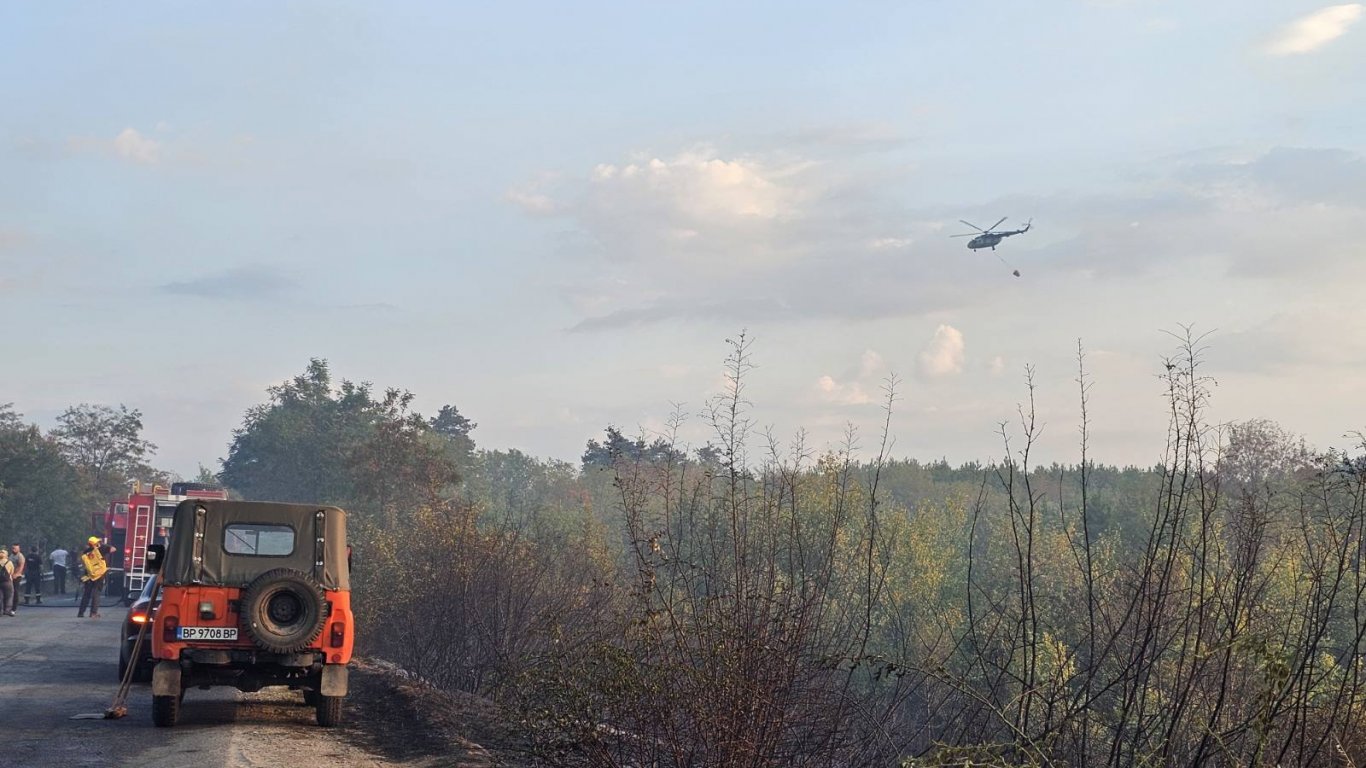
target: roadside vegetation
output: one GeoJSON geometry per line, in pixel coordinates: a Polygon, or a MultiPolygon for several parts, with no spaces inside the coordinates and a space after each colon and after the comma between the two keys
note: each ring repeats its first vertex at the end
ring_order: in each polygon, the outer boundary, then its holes
{"type": "MultiPolygon", "coordinates": [[[[9,544],[37,545],[43,553],[55,547],[83,542],[90,533],[91,513],[105,509],[110,499],[126,495],[133,480],[170,485],[170,474],[152,467],[145,461],[156,447],[142,436],[141,412],[124,407],[82,404],[68,408],[56,418],[56,426],[46,433],[24,419],[11,403],[0,403],[0,535],[9,544]]],[[[199,479],[214,482],[212,473],[202,467],[199,479]]]]}
{"type": "MultiPolygon", "coordinates": [[[[753,359],[744,336],[731,342],[725,364],[728,387],[699,414],[673,413],[667,433],[630,437],[613,427],[587,445],[578,465],[477,447],[474,423],[449,404],[430,417],[412,411],[412,393],[333,379],[325,361],[315,360],[246,414],[217,477],[243,498],[334,503],[351,510],[360,652],[388,660],[436,688],[478,695],[503,708],[537,758],[547,764],[610,766],[901,766],[1366,765],[1366,572],[1366,445],[1353,454],[1320,453],[1271,422],[1210,425],[1205,417],[1212,383],[1201,371],[1201,340],[1186,334],[1165,364],[1167,446],[1160,466],[1119,468],[1095,464],[1088,455],[1088,380],[1083,349],[1077,351],[1077,464],[1034,467],[1033,383],[1027,381],[1018,422],[1002,425],[1002,459],[957,467],[891,457],[887,427],[898,399],[896,379],[886,382],[884,422],[835,450],[815,450],[800,436],[783,442],[753,424],[745,389],[753,359]],[[675,434],[687,418],[703,418],[713,438],[704,446],[683,446],[675,434]]],[[[6,409],[0,412],[0,451],[85,478],[96,470],[75,463],[61,433],[43,435],[6,409]]],[[[0,495],[0,523],[16,510],[23,482],[0,495]]],[[[14,458],[0,459],[0,484],[15,478],[14,458]]]]}

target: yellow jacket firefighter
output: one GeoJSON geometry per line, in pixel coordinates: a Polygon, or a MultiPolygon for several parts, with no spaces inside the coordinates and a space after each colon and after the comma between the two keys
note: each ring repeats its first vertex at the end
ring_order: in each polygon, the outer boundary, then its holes
{"type": "Polygon", "coordinates": [[[81,579],[82,581],[97,580],[104,576],[108,568],[98,544],[92,544],[80,556],[85,572],[81,579]]]}

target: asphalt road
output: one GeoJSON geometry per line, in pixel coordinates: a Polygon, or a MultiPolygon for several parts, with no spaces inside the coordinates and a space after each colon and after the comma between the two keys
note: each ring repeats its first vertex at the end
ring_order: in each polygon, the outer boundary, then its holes
{"type": "Polygon", "coordinates": [[[0,718],[0,762],[6,767],[138,766],[144,768],[283,766],[290,768],[396,765],[357,746],[348,737],[349,724],[338,730],[317,727],[312,707],[303,706],[301,694],[278,688],[246,695],[230,688],[192,689],[184,697],[179,724],[173,728],[155,728],[152,723],[150,686],[135,683],[127,700],[128,716],[115,720],[73,720],[73,714],[105,712],[117,692],[118,635],[126,609],[119,606],[103,608],[100,619],[77,618],[70,599],[55,607],[48,597],[48,606],[20,606],[16,617],[0,617],[0,700],[5,706],[0,718]]]}

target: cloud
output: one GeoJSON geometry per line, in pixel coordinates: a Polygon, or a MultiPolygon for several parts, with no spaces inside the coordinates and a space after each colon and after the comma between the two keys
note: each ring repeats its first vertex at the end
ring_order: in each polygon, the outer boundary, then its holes
{"type": "Polygon", "coordinates": [[[914,244],[914,240],[910,238],[898,237],[883,237],[871,239],[868,244],[869,248],[875,250],[898,250],[905,249],[914,244]]]}
{"type": "Polygon", "coordinates": [[[959,330],[948,325],[940,324],[933,336],[920,353],[918,359],[920,371],[925,377],[936,378],[961,373],[963,368],[965,347],[963,334],[959,330]]]}
{"type": "Polygon", "coordinates": [[[543,194],[538,193],[531,189],[513,189],[506,194],[506,199],[518,206],[528,213],[535,215],[555,215],[560,212],[559,207],[551,198],[543,194]]]}
{"type": "Polygon", "coordinates": [[[885,363],[881,355],[874,350],[869,349],[864,351],[860,359],[859,374],[860,378],[868,378],[877,375],[885,368],[885,363]]]}
{"type": "Polygon", "coordinates": [[[1366,160],[1355,153],[1339,149],[1284,147],[1275,147],[1260,155],[1249,159],[1231,160],[1220,163],[1201,163],[1185,168],[1181,177],[1199,188],[1202,194],[1213,194],[1227,199],[1252,193],[1274,198],[1274,203],[1324,203],[1354,205],[1366,205],[1366,160]]]}
{"type": "Polygon", "coordinates": [[[1286,280],[1298,285],[1349,270],[1359,241],[1344,236],[1366,212],[1366,159],[1350,150],[1275,147],[1265,150],[1209,149],[1159,158],[1097,193],[1041,194],[908,209],[897,191],[920,180],[842,162],[820,161],[779,149],[763,154],[727,154],[709,149],[639,157],[540,180],[516,191],[518,204],[534,215],[559,217],[556,241],[562,260],[575,265],[561,288],[577,331],[609,331],[674,321],[723,327],[915,318],[1016,306],[1027,297],[1071,281],[1070,288],[1131,294],[1138,282],[1199,274],[1215,279],[1286,280]],[[956,220],[972,209],[1041,214],[1029,236],[1013,239],[998,256],[1023,272],[1023,283],[988,253],[967,251],[947,234],[959,231],[956,220]]]}
{"type": "Polygon", "coordinates": [[[1294,21],[1280,30],[1266,48],[1268,54],[1274,56],[1300,55],[1314,51],[1343,35],[1351,25],[1357,22],[1363,14],[1364,7],[1360,2],[1326,7],[1294,21]]]}
{"type": "Polygon", "coordinates": [[[839,378],[830,374],[819,376],[813,387],[818,402],[842,406],[865,405],[881,400],[881,393],[887,385],[887,366],[881,354],[874,350],[868,348],[860,356],[856,366],[852,366],[839,378]]]}
{"type": "Polygon", "coordinates": [[[849,382],[841,383],[828,375],[823,375],[816,382],[815,389],[818,397],[821,401],[837,405],[864,405],[873,402],[872,398],[860,382],[849,382]]]}
{"type": "Polygon", "coordinates": [[[164,155],[162,142],[146,137],[133,127],[127,127],[111,139],[88,137],[74,138],[68,141],[68,148],[75,152],[92,152],[111,155],[142,165],[153,165],[159,163],[164,155]]]}
{"type": "Polygon", "coordinates": [[[781,150],[760,154],[727,154],[707,147],[599,164],[579,177],[565,176],[516,188],[507,197],[532,215],[557,215],[571,222],[572,232],[557,238],[562,257],[585,265],[564,289],[570,305],[583,314],[573,330],[603,330],[681,319],[732,326],[769,321],[810,321],[828,317],[871,318],[906,315],[950,304],[964,294],[965,286],[945,286],[941,276],[958,268],[955,262],[911,252],[910,243],[933,238],[933,248],[947,250],[953,243],[939,243],[941,222],[911,222],[886,185],[904,183],[904,178],[888,179],[883,163],[870,170],[847,163],[831,163],[781,150]]]}
{"type": "Polygon", "coordinates": [[[513,187],[505,195],[505,199],[517,206],[527,213],[534,216],[554,216],[563,214],[562,206],[547,194],[546,190],[554,185],[556,178],[553,174],[546,174],[540,179],[513,187]]]}
{"type": "Polygon", "coordinates": [[[1267,374],[1284,373],[1305,366],[1321,366],[1340,369],[1345,373],[1354,373],[1360,369],[1360,361],[1366,358],[1366,340],[1344,321],[1344,315],[1331,305],[1276,313],[1249,327],[1211,336],[1209,359],[1221,370],[1267,374]]]}
{"type": "Polygon", "coordinates": [[[181,281],[170,282],[158,286],[157,290],[163,293],[186,296],[227,300],[264,300],[281,298],[290,293],[297,287],[297,283],[268,267],[258,266],[243,266],[229,269],[212,275],[181,281]]]}
{"type": "Polygon", "coordinates": [[[790,206],[791,190],[784,188],[772,170],[749,158],[721,159],[711,149],[689,151],[667,160],[658,158],[622,165],[600,164],[593,171],[594,192],[601,202],[618,205],[634,200],[644,201],[646,209],[673,219],[705,224],[735,219],[772,219],[786,212],[790,206]]]}
{"type": "MultiPolygon", "coordinates": [[[[1052,198],[1033,201],[1031,209],[1051,212],[1038,234],[1042,239],[1055,231],[1068,236],[1046,243],[1047,267],[1052,273],[1069,272],[1092,281],[1131,280],[1205,269],[1212,277],[1287,280],[1311,285],[1358,262],[1359,241],[1346,236],[1366,214],[1366,158],[1353,152],[1334,148],[1273,147],[1264,151],[1235,153],[1228,151],[1192,153],[1153,164],[1154,174],[1140,185],[1105,196],[1052,198]]],[[[1039,274],[1017,250],[1007,258],[1021,267],[1026,277],[1039,274]]]]}
{"type": "Polygon", "coordinates": [[[722,264],[769,263],[783,260],[781,227],[803,218],[803,206],[812,193],[801,177],[805,164],[748,156],[723,157],[710,147],[698,147],[670,156],[638,156],[622,163],[599,163],[584,178],[572,179],[545,178],[508,190],[506,198],[533,216],[566,216],[579,224],[594,255],[622,264],[665,264],[682,269],[711,269],[722,264]]]}
{"type": "Polygon", "coordinates": [[[113,141],[113,147],[117,155],[141,164],[153,164],[158,162],[161,146],[159,142],[142,136],[137,130],[130,127],[124,129],[113,141]]]}

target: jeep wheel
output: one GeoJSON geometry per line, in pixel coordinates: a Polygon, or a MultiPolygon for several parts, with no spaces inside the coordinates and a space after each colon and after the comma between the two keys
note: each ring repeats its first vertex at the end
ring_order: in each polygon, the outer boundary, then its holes
{"type": "Polygon", "coordinates": [[[246,631],[258,647],[274,653],[293,653],[308,647],[320,634],[325,623],[324,609],[325,597],[321,587],[308,574],[294,569],[278,568],[261,574],[242,591],[241,609],[246,631]]]}
{"type": "Polygon", "coordinates": [[[331,728],[339,726],[341,721],[341,713],[343,697],[337,696],[327,696],[316,694],[316,718],[319,726],[331,728]]]}
{"type": "Polygon", "coordinates": [[[158,727],[170,727],[176,725],[180,704],[180,696],[153,696],[152,714],[154,725],[158,727]]]}

